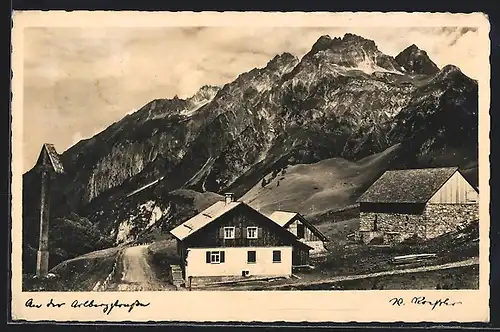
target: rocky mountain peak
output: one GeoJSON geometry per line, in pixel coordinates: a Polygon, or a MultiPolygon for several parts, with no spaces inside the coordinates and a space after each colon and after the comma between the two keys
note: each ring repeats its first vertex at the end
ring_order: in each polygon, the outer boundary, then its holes
{"type": "Polygon", "coordinates": [[[477,84],[477,81],[466,76],[457,66],[449,64],[445,66],[439,71],[435,75],[430,82],[437,82],[443,84],[447,82],[450,83],[458,81],[462,81],[466,84],[477,84]]]}
{"type": "Polygon", "coordinates": [[[208,85],[204,85],[191,97],[187,99],[190,101],[209,100],[213,98],[217,93],[220,89],[220,87],[216,86],[208,85]]]}
{"type": "Polygon", "coordinates": [[[369,74],[376,72],[385,71],[397,72],[400,67],[395,61],[393,57],[387,55],[378,50],[377,46],[374,41],[351,33],[346,33],[342,38],[338,37],[332,38],[328,35],[323,35],[315,42],[310,51],[304,57],[306,62],[311,61],[317,63],[323,63],[328,66],[333,65],[348,68],[359,69],[369,74]]]}
{"type": "Polygon", "coordinates": [[[462,72],[459,67],[458,67],[454,65],[449,64],[445,66],[440,70],[440,74],[445,75],[447,75],[451,73],[462,73],[462,72]]]}
{"type": "Polygon", "coordinates": [[[319,37],[319,38],[313,45],[311,49],[310,53],[316,53],[327,49],[331,46],[332,40],[330,36],[328,35],[323,35],[319,37]]]}
{"type": "Polygon", "coordinates": [[[411,45],[407,47],[404,51],[410,52],[412,53],[416,52],[421,51],[416,44],[411,44],[411,45]]]}
{"type": "Polygon", "coordinates": [[[322,35],[313,45],[310,52],[312,54],[329,49],[343,49],[356,47],[365,49],[365,51],[370,50],[374,51],[378,50],[374,41],[351,33],[346,33],[342,38],[338,37],[334,37],[333,39],[328,35],[322,35]]]}
{"type": "Polygon", "coordinates": [[[366,43],[375,45],[375,43],[374,41],[355,34],[350,33],[346,33],[341,40],[345,43],[357,43],[362,44],[366,43]]]}
{"type": "Polygon", "coordinates": [[[267,63],[266,68],[275,70],[281,67],[295,66],[299,61],[299,59],[295,56],[290,53],[286,52],[284,52],[284,53],[276,55],[267,63]]]}
{"type": "Polygon", "coordinates": [[[412,44],[395,57],[395,61],[409,73],[412,74],[435,74],[440,71],[437,66],[429,57],[426,52],[414,44],[412,44]]]}

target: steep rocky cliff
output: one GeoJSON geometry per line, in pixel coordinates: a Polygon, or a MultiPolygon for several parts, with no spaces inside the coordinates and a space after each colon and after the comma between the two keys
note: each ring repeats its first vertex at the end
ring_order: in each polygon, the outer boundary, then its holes
{"type": "MultiPolygon", "coordinates": [[[[133,215],[140,205],[149,213],[156,208],[162,216],[170,215],[167,196],[161,206],[155,207],[149,201],[157,201],[155,197],[147,197],[129,207],[125,201],[130,193],[151,183],[161,188],[162,195],[180,189],[219,193],[230,190],[241,196],[261,180],[264,175],[287,164],[310,163],[336,157],[357,161],[400,143],[399,164],[409,166],[452,164],[467,167],[477,166],[477,82],[464,75],[457,67],[450,65],[440,69],[432,62],[424,51],[413,45],[404,50],[395,58],[382,53],[373,41],[348,33],[342,38],[320,37],[307,54],[300,59],[288,53],[277,55],[264,67],[245,72],[223,87],[204,86],[191,98],[156,99],[91,138],[79,142],[60,156],[67,173],[59,177],[52,192],[53,218],[75,213],[86,217],[107,237],[120,243],[120,227],[125,228],[122,214],[133,215]],[[121,209],[119,218],[116,214],[116,209],[121,209]]],[[[36,174],[32,170],[24,175],[24,215],[26,227],[36,233],[37,191],[32,189],[37,180],[36,174]]],[[[155,223],[144,216],[142,223],[155,223]]],[[[147,190],[152,195],[159,195],[147,190]]]]}

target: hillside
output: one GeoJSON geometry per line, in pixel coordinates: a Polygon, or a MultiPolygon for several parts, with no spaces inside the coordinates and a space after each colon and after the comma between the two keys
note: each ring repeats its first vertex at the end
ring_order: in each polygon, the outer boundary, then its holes
{"type": "MultiPolygon", "coordinates": [[[[456,165],[477,174],[477,82],[469,78],[452,64],[439,69],[424,51],[413,45],[394,57],[381,53],[374,41],[348,33],[340,39],[322,35],[301,60],[289,53],[278,54],[264,66],[244,73],[222,87],[204,86],[190,98],[156,99],[92,137],[77,143],[60,156],[67,173],[57,177],[51,190],[51,226],[59,217],[76,216],[70,228],[76,231],[90,222],[93,230],[86,241],[95,247],[105,243],[125,243],[155,232],[159,236],[173,224],[180,222],[227,190],[265,209],[294,207],[313,214],[339,208],[352,202],[356,194],[386,168],[394,165],[388,161],[397,154],[397,167],[436,166],[456,165]],[[279,187],[275,178],[264,190],[260,190],[261,179],[288,167],[279,187]],[[322,182],[312,178],[313,172],[321,173],[322,182]],[[177,190],[191,190],[187,196],[177,190]]],[[[34,169],[23,175],[23,225],[26,238],[23,248],[35,247],[38,230],[39,178],[34,169]]],[[[75,251],[71,248],[63,248],[69,258],[75,251]]],[[[63,240],[53,239],[52,247],[63,240]]]]}
{"type": "Polygon", "coordinates": [[[265,176],[267,184],[263,187],[261,182],[256,185],[244,195],[240,199],[264,213],[269,214],[276,210],[295,211],[310,217],[323,214],[329,211],[336,210],[352,205],[363,190],[377,179],[396,159],[399,146],[394,146],[382,152],[362,159],[356,162],[352,162],[342,158],[335,158],[327,159],[311,164],[299,164],[288,167],[282,172],[278,172],[274,178],[272,173],[265,176]]]}

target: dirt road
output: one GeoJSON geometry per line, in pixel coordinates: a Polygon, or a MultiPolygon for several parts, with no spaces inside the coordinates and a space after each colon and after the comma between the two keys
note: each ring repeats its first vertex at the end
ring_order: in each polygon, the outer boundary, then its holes
{"type": "Polygon", "coordinates": [[[116,276],[109,279],[114,280],[119,279],[119,283],[111,282],[104,286],[105,290],[128,291],[154,291],[175,289],[175,287],[159,280],[155,277],[147,258],[147,249],[148,245],[142,245],[124,248],[120,256],[120,260],[116,266],[116,270],[111,273],[116,276]]]}

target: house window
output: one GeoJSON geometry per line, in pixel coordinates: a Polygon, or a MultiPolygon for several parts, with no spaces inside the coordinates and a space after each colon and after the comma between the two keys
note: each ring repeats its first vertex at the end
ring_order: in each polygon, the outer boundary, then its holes
{"type": "Polygon", "coordinates": [[[256,227],[247,227],[247,238],[250,239],[257,239],[258,237],[258,228],[256,227]]]}
{"type": "Polygon", "coordinates": [[[277,262],[275,263],[281,262],[281,252],[280,250],[277,250],[273,251],[273,262],[277,262]]]}
{"type": "Polygon", "coordinates": [[[378,231],[378,222],[377,217],[379,216],[375,215],[373,229],[373,231],[378,231]]]}
{"type": "Polygon", "coordinates": [[[247,262],[250,263],[255,263],[256,261],[256,251],[248,251],[247,254],[247,262]]]}
{"type": "Polygon", "coordinates": [[[206,254],[206,263],[216,264],[223,263],[224,263],[225,259],[225,252],[223,251],[207,251],[206,254]]]}
{"type": "Polygon", "coordinates": [[[224,227],[224,239],[234,239],[235,237],[235,227],[224,227]]]}

